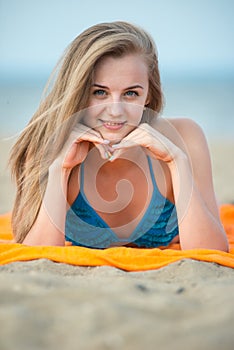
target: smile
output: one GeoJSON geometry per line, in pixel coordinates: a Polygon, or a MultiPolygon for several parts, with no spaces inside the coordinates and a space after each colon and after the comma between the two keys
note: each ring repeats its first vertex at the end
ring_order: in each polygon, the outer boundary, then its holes
{"type": "Polygon", "coordinates": [[[99,120],[102,122],[103,126],[107,128],[108,129],[114,130],[118,130],[122,128],[126,122],[117,122],[109,121],[99,120]]]}

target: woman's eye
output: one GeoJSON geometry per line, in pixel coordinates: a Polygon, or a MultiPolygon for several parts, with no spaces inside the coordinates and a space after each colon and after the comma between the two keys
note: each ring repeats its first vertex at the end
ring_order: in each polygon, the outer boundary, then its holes
{"type": "Polygon", "coordinates": [[[139,94],[135,91],[127,91],[125,94],[125,95],[130,97],[139,96],[139,94]]]}
{"type": "Polygon", "coordinates": [[[99,96],[105,96],[106,95],[106,91],[104,90],[98,89],[100,90],[95,90],[93,93],[94,95],[99,96]]]}

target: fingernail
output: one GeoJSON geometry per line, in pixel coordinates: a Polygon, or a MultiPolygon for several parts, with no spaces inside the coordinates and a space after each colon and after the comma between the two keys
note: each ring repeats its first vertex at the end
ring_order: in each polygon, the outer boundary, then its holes
{"type": "Polygon", "coordinates": [[[116,149],[117,148],[120,146],[117,144],[112,145],[111,147],[116,149]]]}
{"type": "Polygon", "coordinates": [[[111,142],[108,140],[103,140],[103,144],[109,144],[111,142]]]}
{"type": "Polygon", "coordinates": [[[115,157],[112,155],[109,159],[109,161],[113,161],[115,157]]]}
{"type": "Polygon", "coordinates": [[[107,152],[105,152],[105,158],[108,159],[109,159],[109,153],[107,152]]]}

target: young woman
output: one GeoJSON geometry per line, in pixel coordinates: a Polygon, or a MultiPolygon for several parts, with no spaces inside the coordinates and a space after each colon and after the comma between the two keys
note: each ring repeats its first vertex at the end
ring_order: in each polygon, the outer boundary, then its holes
{"type": "Polygon", "coordinates": [[[155,247],[166,246],[172,242],[180,242],[182,249],[207,248],[228,251],[226,235],[220,222],[213,186],[209,153],[204,135],[199,126],[189,119],[173,119],[167,120],[159,116],[163,102],[157,56],[153,40],[144,30],[127,22],[113,22],[95,25],[82,33],[71,43],[62,60],[53,86],[13,148],[10,161],[17,185],[17,193],[12,218],[13,230],[16,242],[21,242],[28,245],[64,245],[66,240],[75,245],[96,248],[104,248],[121,245],[137,247],[155,247]]]}

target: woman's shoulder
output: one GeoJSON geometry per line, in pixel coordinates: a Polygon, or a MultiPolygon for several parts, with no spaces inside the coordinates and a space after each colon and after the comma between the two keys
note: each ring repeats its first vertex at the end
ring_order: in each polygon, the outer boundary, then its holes
{"type": "Polygon", "coordinates": [[[182,117],[173,118],[163,117],[157,117],[152,120],[151,126],[159,131],[164,133],[166,132],[170,134],[177,131],[181,136],[186,136],[194,132],[199,134],[199,133],[204,135],[204,134],[201,127],[193,119],[182,117]]]}
{"type": "Polygon", "coordinates": [[[189,152],[196,150],[206,143],[206,139],[203,131],[199,124],[193,120],[189,118],[172,118],[158,117],[153,120],[151,126],[160,132],[174,143],[185,151],[189,152]]]}
{"type": "Polygon", "coordinates": [[[161,118],[163,119],[167,122],[165,123],[171,123],[177,131],[178,132],[184,137],[188,137],[188,136],[193,134],[194,132],[197,136],[200,135],[204,136],[203,130],[202,129],[198,123],[192,119],[188,118],[161,118]]]}

